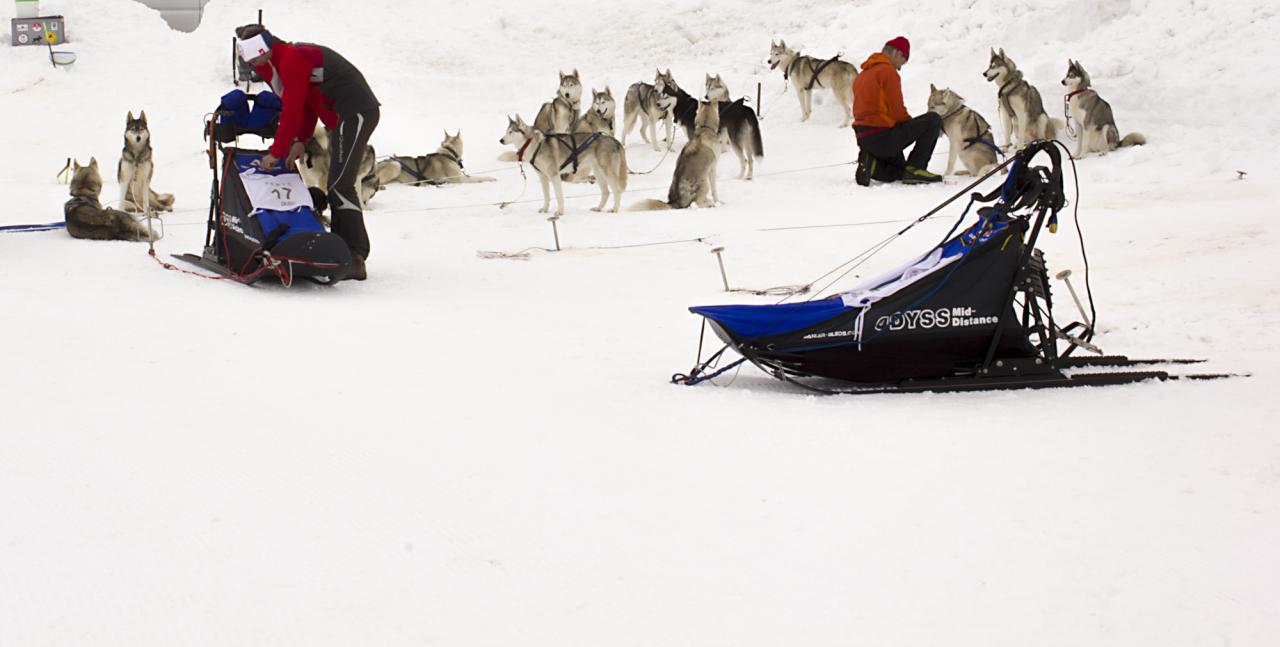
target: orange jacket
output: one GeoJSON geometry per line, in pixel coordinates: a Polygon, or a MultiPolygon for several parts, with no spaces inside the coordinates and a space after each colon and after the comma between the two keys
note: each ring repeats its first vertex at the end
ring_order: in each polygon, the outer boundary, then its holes
{"type": "Polygon", "coordinates": [[[895,126],[912,119],[904,107],[900,76],[886,55],[882,53],[872,54],[862,65],[861,70],[853,83],[854,101],[854,127],[862,132],[858,135],[873,134],[895,126]]]}

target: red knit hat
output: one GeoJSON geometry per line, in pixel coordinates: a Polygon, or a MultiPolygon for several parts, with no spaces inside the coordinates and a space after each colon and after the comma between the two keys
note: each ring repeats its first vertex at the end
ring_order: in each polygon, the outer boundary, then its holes
{"type": "Polygon", "coordinates": [[[899,36],[890,40],[886,44],[887,47],[892,47],[902,53],[905,59],[909,60],[910,56],[910,44],[907,38],[899,36]]]}

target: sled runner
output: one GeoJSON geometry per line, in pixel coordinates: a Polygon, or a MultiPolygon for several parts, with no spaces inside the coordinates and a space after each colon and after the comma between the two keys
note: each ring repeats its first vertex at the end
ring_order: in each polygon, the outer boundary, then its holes
{"type": "Polygon", "coordinates": [[[1033,388],[1120,384],[1156,379],[1225,377],[1209,375],[1175,376],[1153,365],[1196,363],[1192,360],[1132,360],[1124,356],[1072,357],[1079,348],[1091,348],[1094,326],[1079,322],[1060,328],[1055,321],[1046,261],[1035,241],[1046,226],[1056,232],[1058,213],[1065,207],[1059,144],[1037,141],[993,172],[1012,167],[1002,187],[988,195],[972,194],[970,205],[942,243],[900,267],[833,297],[794,304],[692,306],[727,346],[687,374],[674,376],[673,382],[696,385],[747,360],[777,379],[822,392],[865,393],[1033,388]],[[720,356],[730,347],[744,359],[716,371],[720,356]],[[979,209],[976,222],[954,235],[975,204],[990,204],[979,209]],[[1041,152],[1050,158],[1050,166],[1031,166],[1030,161],[1041,152]]]}
{"type": "Polygon", "coordinates": [[[310,193],[298,174],[279,165],[269,172],[258,165],[265,152],[237,147],[239,135],[255,134],[268,139],[274,135],[280,101],[268,92],[259,93],[250,111],[247,95],[237,90],[224,96],[220,108],[206,125],[208,152],[213,179],[205,245],[202,254],[180,254],[173,257],[249,285],[264,277],[273,277],[289,288],[298,277],[330,285],[345,278],[351,263],[350,251],[344,240],[324,229],[316,215],[310,193]]]}

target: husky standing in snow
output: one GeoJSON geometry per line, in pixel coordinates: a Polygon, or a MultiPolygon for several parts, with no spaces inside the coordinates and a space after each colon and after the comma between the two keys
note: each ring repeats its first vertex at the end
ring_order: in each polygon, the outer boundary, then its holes
{"type": "Polygon", "coordinates": [[[64,215],[67,231],[72,237],[81,239],[143,241],[153,240],[147,226],[141,223],[128,213],[105,207],[99,203],[102,186],[102,179],[96,159],[92,157],[88,166],[82,166],[75,162],[70,187],[71,199],[64,205],[64,215]]]}
{"type": "Polygon", "coordinates": [[[509,120],[508,130],[499,143],[518,147],[518,159],[533,167],[541,181],[544,203],[538,213],[545,213],[549,210],[551,189],[554,189],[557,205],[555,215],[564,215],[564,201],[561,172],[573,170],[579,166],[594,175],[601,192],[601,201],[592,211],[603,211],[611,193],[614,199],[611,212],[618,212],[622,195],[627,186],[628,170],[624,150],[620,143],[611,136],[600,133],[549,134],[533,129],[518,116],[509,120]]]}
{"type": "Polygon", "coordinates": [[[558,73],[560,81],[554,98],[541,106],[535,118],[533,128],[545,133],[568,133],[574,130],[578,118],[582,89],[579,73],[576,68],[571,74],[558,73]]]}
{"type": "Polygon", "coordinates": [[[145,110],[135,119],[131,111],[127,115],[123,147],[117,173],[121,196],[121,205],[123,210],[151,214],[153,210],[172,211],[175,197],[171,194],[158,194],[150,188],[154,170],[153,154],[145,110]]]}
{"type": "Polygon", "coordinates": [[[696,113],[694,133],[680,153],[670,187],[667,201],[644,200],[628,210],[637,211],[671,209],[684,209],[695,203],[702,208],[714,207],[719,201],[716,179],[718,160],[721,152],[720,127],[720,104],[716,102],[699,103],[696,113]]]}
{"type": "MultiPolygon", "coordinates": [[[[735,101],[722,101],[711,99],[719,104],[718,127],[722,145],[727,144],[736,154],[740,163],[739,179],[752,180],[754,171],[754,162],[756,158],[763,158],[764,154],[760,125],[756,114],[753,109],[745,105],[745,99],[741,98],[735,101]]],[[[677,123],[684,127],[689,140],[693,140],[701,104],[686,92],[677,89],[673,95],[676,102],[674,112],[677,123]]],[[[722,84],[716,91],[717,97],[728,90],[722,84]]]]}
{"type": "Polygon", "coordinates": [[[592,92],[592,104],[578,121],[575,131],[582,133],[602,132],[613,137],[616,109],[616,105],[610,88],[606,86],[604,92],[597,92],[593,87],[592,92]]]}
{"type": "Polygon", "coordinates": [[[1077,160],[1092,153],[1106,154],[1118,148],[1146,144],[1146,137],[1140,133],[1132,133],[1120,138],[1111,107],[1091,86],[1090,76],[1078,62],[1069,59],[1066,75],[1061,84],[1069,89],[1065,101],[1067,124],[1073,119],[1080,125],[1075,156],[1077,160]]]}
{"type": "Polygon", "coordinates": [[[1008,150],[1015,138],[1020,149],[1035,140],[1056,138],[1057,125],[1045,111],[1039,91],[1025,79],[1022,73],[1001,48],[998,52],[992,48],[989,66],[984,73],[985,78],[996,85],[1000,116],[1004,130],[1003,148],[1008,150]]]}
{"type": "Polygon", "coordinates": [[[401,183],[418,186],[454,183],[471,183],[494,182],[497,178],[480,176],[470,176],[465,173],[462,159],[463,151],[463,143],[460,130],[456,135],[450,135],[446,130],[441,144],[436,152],[424,156],[410,157],[393,155],[388,159],[378,163],[375,175],[376,182],[382,185],[401,183]]]}
{"type": "Polygon", "coordinates": [[[812,96],[814,86],[830,88],[844,112],[844,118],[841,123],[842,128],[848,128],[853,119],[853,82],[857,75],[857,69],[853,64],[838,60],[839,56],[824,60],[802,55],[798,51],[790,49],[783,40],[776,43],[772,42],[769,59],[770,69],[782,67],[785,79],[793,83],[801,107],[802,121],[807,121],[812,113],[812,96]]]}
{"type": "Polygon", "coordinates": [[[631,85],[624,99],[624,116],[621,141],[625,147],[626,139],[638,119],[641,123],[640,136],[647,142],[651,142],[655,152],[660,150],[657,135],[657,121],[662,120],[667,138],[667,151],[673,150],[674,141],[674,117],[672,111],[675,105],[666,90],[679,88],[669,69],[665,73],[656,69],[655,80],[652,85],[642,82],[631,85]]]}
{"type": "Polygon", "coordinates": [[[944,175],[952,175],[958,157],[965,167],[955,174],[985,175],[997,165],[996,149],[990,125],[979,113],[966,106],[963,97],[946,88],[940,90],[931,83],[928,104],[929,110],[942,116],[942,132],[948,137],[950,146],[947,166],[944,175]]]}

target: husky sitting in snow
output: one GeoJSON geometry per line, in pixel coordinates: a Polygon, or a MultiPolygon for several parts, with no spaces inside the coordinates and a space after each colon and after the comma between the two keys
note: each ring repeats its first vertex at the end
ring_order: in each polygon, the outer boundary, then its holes
{"type": "Polygon", "coordinates": [[[72,178],[70,182],[71,199],[64,205],[64,214],[67,232],[74,238],[99,240],[153,241],[147,225],[141,223],[128,213],[105,207],[99,203],[102,186],[102,179],[96,159],[92,157],[88,166],[80,166],[78,161],[74,162],[72,178]]]}
{"type": "Polygon", "coordinates": [[[673,209],[684,209],[695,203],[702,208],[713,208],[719,201],[716,179],[718,160],[721,152],[720,127],[720,104],[716,102],[700,103],[696,112],[694,132],[680,153],[670,187],[667,201],[645,200],[629,208],[629,211],[639,211],[673,209]]]}
{"type": "MultiPolygon", "coordinates": [[[[719,107],[718,127],[722,145],[730,146],[738,157],[740,164],[739,179],[753,180],[755,159],[764,157],[763,145],[759,121],[753,109],[745,105],[745,97],[731,102],[716,102],[719,107]]],[[[673,94],[676,104],[674,110],[676,121],[679,125],[683,126],[690,141],[694,139],[701,104],[686,92],[677,88],[673,94]]]]}
{"type": "Polygon", "coordinates": [[[149,214],[155,211],[172,211],[175,197],[171,194],[159,194],[150,188],[154,170],[153,153],[146,114],[143,110],[136,120],[130,111],[127,116],[123,147],[117,173],[121,192],[121,205],[124,210],[149,214]]]}
{"type": "Polygon", "coordinates": [[[952,175],[958,157],[965,167],[958,174],[982,175],[991,171],[997,164],[996,148],[989,124],[979,113],[966,106],[963,97],[946,88],[940,90],[931,83],[928,104],[929,110],[942,116],[942,131],[950,142],[948,161],[944,175],[952,175]]]}
{"type": "Polygon", "coordinates": [[[1027,81],[1012,59],[1001,49],[997,53],[993,48],[988,68],[984,73],[985,78],[996,85],[1000,116],[1004,129],[1003,149],[1009,149],[1016,139],[1019,149],[1033,141],[1043,139],[1055,139],[1058,125],[1045,111],[1039,91],[1027,81]]]}
{"type": "Polygon", "coordinates": [[[1069,89],[1065,99],[1068,127],[1073,119],[1080,127],[1075,155],[1077,159],[1093,153],[1105,154],[1118,148],[1146,144],[1146,137],[1140,133],[1132,133],[1120,138],[1111,107],[1091,86],[1090,76],[1078,62],[1069,59],[1066,75],[1061,84],[1069,89]]]}
{"type": "Polygon", "coordinates": [[[536,130],[546,133],[568,133],[574,130],[578,116],[582,88],[578,71],[576,69],[570,74],[560,73],[560,84],[553,99],[541,106],[535,118],[533,126],[536,130]]]}

